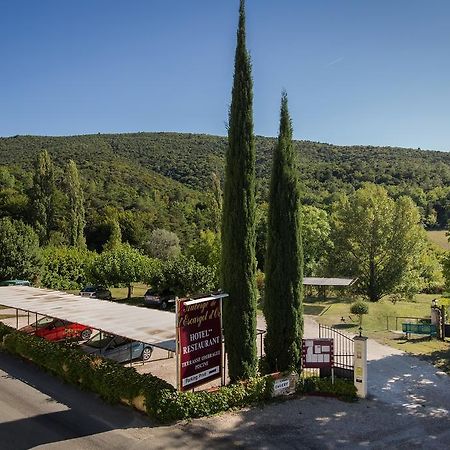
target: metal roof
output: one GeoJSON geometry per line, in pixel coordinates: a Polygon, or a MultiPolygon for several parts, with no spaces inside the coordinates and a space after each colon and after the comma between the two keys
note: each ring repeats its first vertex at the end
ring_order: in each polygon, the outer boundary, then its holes
{"type": "Polygon", "coordinates": [[[84,325],[102,331],[150,344],[160,348],[175,352],[175,340],[176,332],[175,315],[170,312],[134,306],[103,300],[88,298],[56,291],[25,286],[9,286],[0,288],[0,305],[6,306],[84,325]]]}
{"type": "Polygon", "coordinates": [[[350,286],[357,280],[352,278],[332,278],[310,277],[304,277],[303,282],[304,285],[317,286],[350,286]]]}

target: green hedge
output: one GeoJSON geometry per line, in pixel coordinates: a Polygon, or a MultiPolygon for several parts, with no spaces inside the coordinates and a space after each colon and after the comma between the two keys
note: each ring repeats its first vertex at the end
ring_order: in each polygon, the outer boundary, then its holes
{"type": "Polygon", "coordinates": [[[303,382],[299,382],[297,389],[297,393],[308,394],[314,393],[327,394],[333,396],[345,401],[355,401],[357,398],[357,392],[356,388],[351,380],[348,380],[339,378],[335,378],[334,382],[329,378],[310,377],[303,380],[303,382]]]}
{"type": "Polygon", "coordinates": [[[150,374],[139,374],[134,369],[103,358],[87,355],[75,346],[51,342],[34,336],[21,333],[0,323],[0,337],[3,341],[3,348],[13,354],[20,355],[68,382],[79,385],[83,388],[97,393],[108,402],[115,403],[125,401],[129,403],[142,395],[145,399],[145,410],[149,416],[163,422],[206,416],[233,408],[246,406],[270,399],[273,387],[273,381],[270,377],[252,379],[243,384],[239,384],[223,387],[214,392],[177,392],[172,385],[150,374]]]}

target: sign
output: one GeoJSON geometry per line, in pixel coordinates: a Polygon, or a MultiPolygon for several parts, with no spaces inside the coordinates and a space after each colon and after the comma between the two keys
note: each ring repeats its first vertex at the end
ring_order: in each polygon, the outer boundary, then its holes
{"type": "Polygon", "coordinates": [[[271,374],[274,379],[274,383],[272,397],[276,397],[284,395],[289,395],[295,393],[297,383],[298,383],[298,373],[294,373],[282,376],[280,374],[271,374]]]}
{"type": "Polygon", "coordinates": [[[222,373],[222,341],[221,318],[221,298],[202,301],[193,302],[188,299],[178,299],[178,306],[177,325],[178,353],[179,387],[182,391],[187,390],[221,377],[222,373]]]}
{"type": "Polygon", "coordinates": [[[303,368],[329,368],[333,367],[334,359],[333,338],[324,338],[320,339],[302,339],[302,358],[303,368]]]}

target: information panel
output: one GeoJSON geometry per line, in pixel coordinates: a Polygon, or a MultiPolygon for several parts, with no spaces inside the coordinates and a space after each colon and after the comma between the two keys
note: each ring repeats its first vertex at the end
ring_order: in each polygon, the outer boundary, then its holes
{"type": "Polygon", "coordinates": [[[183,391],[187,390],[221,377],[222,371],[222,344],[221,321],[221,299],[215,299],[202,302],[193,303],[181,298],[178,302],[178,321],[177,328],[178,340],[179,388],[183,391]]]}
{"type": "Polygon", "coordinates": [[[333,339],[329,338],[324,338],[320,339],[302,339],[302,360],[303,368],[331,368],[334,362],[333,339]]]}

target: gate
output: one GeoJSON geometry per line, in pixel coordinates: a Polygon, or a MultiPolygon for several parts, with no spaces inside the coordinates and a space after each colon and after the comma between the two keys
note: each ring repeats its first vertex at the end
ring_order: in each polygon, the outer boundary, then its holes
{"type": "MultiPolygon", "coordinates": [[[[335,376],[343,378],[352,379],[353,381],[354,373],[354,342],[352,338],[334,328],[319,324],[319,338],[332,338],[334,342],[334,372],[335,376]]],[[[331,375],[331,371],[328,369],[321,369],[321,376],[327,376],[331,375]]]]}

